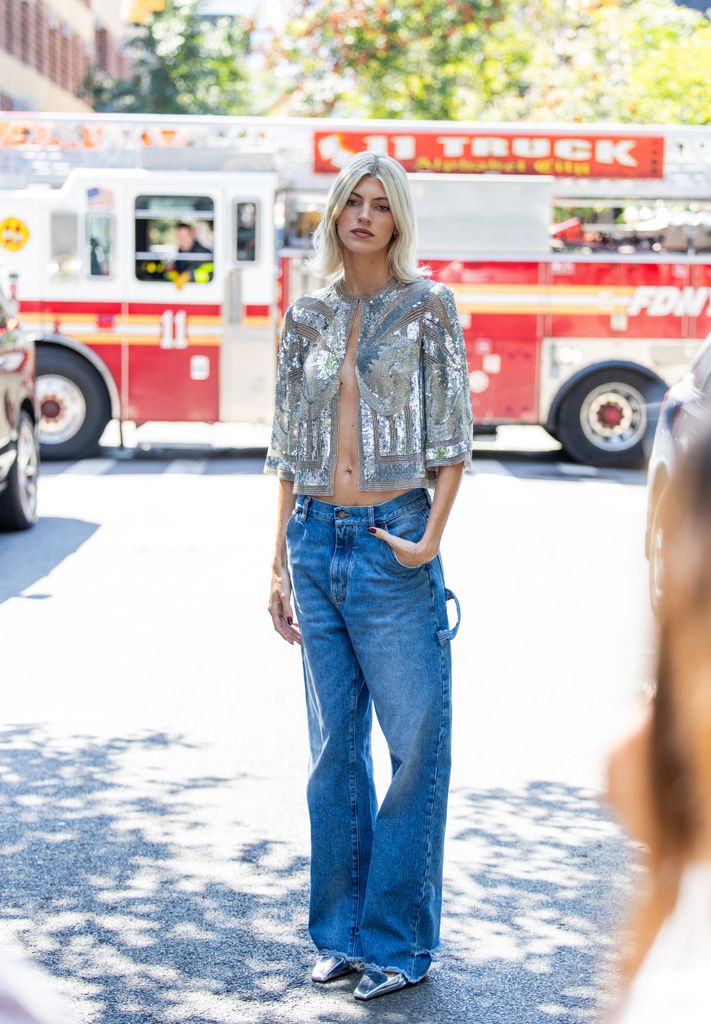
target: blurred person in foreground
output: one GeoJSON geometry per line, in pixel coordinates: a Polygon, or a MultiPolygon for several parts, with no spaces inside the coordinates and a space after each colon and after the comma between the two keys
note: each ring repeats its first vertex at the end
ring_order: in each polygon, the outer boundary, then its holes
{"type": "Polygon", "coordinates": [[[680,462],[664,508],[664,578],[660,614],[656,691],[648,713],[640,727],[613,751],[609,764],[609,799],[635,838],[646,846],[643,881],[636,896],[630,940],[623,953],[622,969],[627,988],[614,1024],[707,1024],[711,1019],[711,433],[680,462]]]}
{"type": "Polygon", "coordinates": [[[53,989],[52,980],[47,974],[34,966],[9,956],[2,950],[0,954],[0,1024],[72,1024],[73,1019],[65,1002],[53,989]]]}

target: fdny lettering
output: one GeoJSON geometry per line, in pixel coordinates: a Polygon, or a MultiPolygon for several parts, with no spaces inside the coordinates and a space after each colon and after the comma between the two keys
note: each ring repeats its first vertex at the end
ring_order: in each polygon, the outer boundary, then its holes
{"type": "Polygon", "coordinates": [[[711,288],[707,287],[639,286],[634,290],[628,305],[628,315],[636,316],[643,312],[652,317],[671,316],[701,316],[706,306],[706,314],[711,316],[711,288]]]}

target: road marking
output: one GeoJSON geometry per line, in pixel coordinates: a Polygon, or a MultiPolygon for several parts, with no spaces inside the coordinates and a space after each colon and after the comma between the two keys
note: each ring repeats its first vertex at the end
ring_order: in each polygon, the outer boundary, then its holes
{"type": "Polygon", "coordinates": [[[600,472],[597,467],[580,464],[561,463],[557,463],[557,467],[560,472],[566,475],[575,476],[598,477],[600,472]]]}
{"type": "Polygon", "coordinates": [[[207,471],[208,464],[208,460],[202,459],[173,459],[163,472],[167,474],[198,475],[203,474],[207,471]]]}
{"type": "Polygon", "coordinates": [[[111,470],[116,464],[116,459],[98,458],[89,458],[75,462],[59,475],[83,475],[93,476],[105,474],[111,470]]]}
{"type": "Polygon", "coordinates": [[[474,459],[472,463],[471,472],[475,475],[495,475],[508,477],[513,475],[506,465],[500,461],[488,459],[474,459]]]}
{"type": "MultiPolygon", "coordinates": [[[[563,462],[548,463],[544,465],[533,460],[529,463],[517,460],[518,472],[505,460],[486,458],[479,458],[475,455],[468,475],[505,477],[511,479],[532,479],[538,476],[537,470],[542,469],[547,473],[554,472],[562,477],[594,479],[599,478],[604,471],[592,466],[563,462]]],[[[131,459],[125,460],[98,457],[85,459],[70,463],[65,467],[58,463],[48,463],[45,472],[46,477],[65,476],[99,476],[111,472],[120,462],[130,466],[131,459]]],[[[162,472],[171,475],[205,475],[208,471],[212,458],[199,459],[177,458],[169,461],[162,472]]],[[[163,460],[156,458],[156,464],[163,460]]],[[[156,472],[162,471],[156,466],[156,472]]]]}

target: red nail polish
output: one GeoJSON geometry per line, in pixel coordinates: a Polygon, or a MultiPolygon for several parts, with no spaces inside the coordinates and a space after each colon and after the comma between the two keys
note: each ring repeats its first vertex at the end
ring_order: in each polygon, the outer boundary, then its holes
{"type": "Polygon", "coordinates": [[[293,620],[292,617],[287,617],[287,621],[290,626],[293,624],[293,620]]]}
{"type": "Polygon", "coordinates": [[[376,532],[375,528],[371,527],[368,527],[368,532],[372,534],[375,534],[376,532]]]}

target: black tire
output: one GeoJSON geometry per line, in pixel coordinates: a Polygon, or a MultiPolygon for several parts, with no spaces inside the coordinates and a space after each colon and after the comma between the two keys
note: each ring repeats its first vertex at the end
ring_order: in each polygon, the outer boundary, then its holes
{"type": "Polygon", "coordinates": [[[617,468],[638,468],[645,465],[650,453],[660,405],[666,390],[665,385],[633,370],[613,368],[591,372],[578,381],[564,398],[554,428],[557,436],[569,456],[576,461],[594,466],[617,468]]]}
{"type": "Polygon", "coordinates": [[[5,488],[0,494],[0,530],[23,530],[33,526],[37,519],[37,478],[39,462],[39,449],[33,421],[28,413],[22,409],[18,426],[18,439],[15,447],[16,457],[8,475],[5,488]]]}
{"type": "Polygon", "coordinates": [[[99,440],[110,420],[110,401],[105,385],[97,371],[80,355],[56,346],[40,345],[37,351],[37,390],[42,416],[38,430],[43,460],[78,459],[90,456],[96,452],[99,440]]]}

